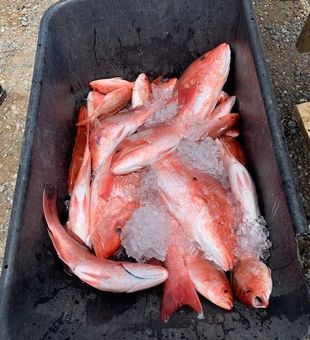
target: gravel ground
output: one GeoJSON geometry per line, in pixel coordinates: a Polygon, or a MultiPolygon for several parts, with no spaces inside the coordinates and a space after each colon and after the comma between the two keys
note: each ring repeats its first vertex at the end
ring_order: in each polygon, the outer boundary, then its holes
{"type": "MultiPolygon", "coordinates": [[[[294,113],[294,105],[310,100],[310,53],[306,54],[300,54],[296,51],[295,44],[298,36],[310,11],[309,1],[282,1],[256,0],[257,18],[265,50],[267,61],[272,79],[281,117],[281,121],[285,132],[289,154],[298,188],[308,221],[310,223],[310,153],[306,146],[302,133],[297,124],[294,113]]],[[[305,275],[310,286],[310,236],[303,236],[298,238],[298,242],[305,275]]]]}
{"type": "Polygon", "coordinates": [[[10,213],[17,175],[17,171],[26,115],[32,76],[37,37],[40,19],[45,10],[56,1],[47,0],[39,1],[24,1],[20,0],[14,1],[4,0],[0,0],[0,83],[7,92],[7,97],[0,107],[0,191],[1,198],[0,203],[0,255],[1,267],[3,257],[8,226],[10,213]]]}
{"type": "MultiPolygon", "coordinates": [[[[52,0],[34,1],[18,1],[1,0],[0,13],[0,82],[7,92],[7,98],[0,107],[0,192],[1,196],[0,205],[0,265],[2,261],[16,178],[19,157],[29,96],[39,22],[44,11],[56,1],[52,0]]],[[[309,12],[310,7],[308,0],[290,1],[268,0],[255,0],[257,16],[277,99],[295,176],[308,220],[310,220],[310,154],[306,148],[304,140],[293,113],[293,108],[295,104],[310,100],[309,86],[310,78],[310,54],[299,55],[294,46],[298,35],[309,12]]],[[[300,242],[301,253],[304,254],[305,271],[310,279],[310,262],[309,258],[310,238],[304,237],[300,242]]]]}

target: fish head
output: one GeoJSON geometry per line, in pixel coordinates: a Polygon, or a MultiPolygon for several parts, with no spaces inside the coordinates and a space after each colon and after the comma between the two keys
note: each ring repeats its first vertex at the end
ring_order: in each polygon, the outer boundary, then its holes
{"type": "Polygon", "coordinates": [[[206,286],[206,288],[207,292],[205,296],[212,302],[218,306],[227,310],[231,310],[233,306],[233,295],[232,290],[228,281],[229,280],[215,280],[217,281],[209,282],[206,286]]]}
{"type": "Polygon", "coordinates": [[[202,65],[206,64],[210,65],[211,64],[212,65],[212,69],[219,75],[217,76],[225,76],[228,74],[230,65],[231,55],[231,50],[229,44],[225,43],[223,43],[206,53],[198,59],[202,65]]]}
{"type": "Polygon", "coordinates": [[[215,304],[227,310],[231,310],[233,306],[233,295],[231,287],[229,282],[224,272],[217,266],[212,262],[206,259],[197,252],[192,252],[191,254],[187,255],[186,259],[187,267],[189,271],[190,276],[194,283],[196,290],[206,298],[215,304]]]}
{"type": "Polygon", "coordinates": [[[272,285],[271,270],[264,263],[257,260],[248,260],[244,261],[241,261],[239,265],[234,269],[233,274],[233,288],[236,295],[241,302],[250,307],[259,308],[267,308],[269,303],[269,299],[272,289],[272,285]]]}

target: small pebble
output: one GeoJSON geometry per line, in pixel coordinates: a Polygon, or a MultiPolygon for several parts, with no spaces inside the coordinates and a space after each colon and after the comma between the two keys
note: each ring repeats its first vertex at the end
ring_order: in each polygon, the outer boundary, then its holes
{"type": "Polygon", "coordinates": [[[291,128],[295,128],[296,127],[296,123],[294,121],[290,120],[288,123],[288,126],[291,128]]]}

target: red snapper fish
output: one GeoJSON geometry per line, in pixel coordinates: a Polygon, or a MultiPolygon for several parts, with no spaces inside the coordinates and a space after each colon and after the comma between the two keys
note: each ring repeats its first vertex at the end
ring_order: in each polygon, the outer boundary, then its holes
{"type": "MultiPolygon", "coordinates": [[[[81,125],[77,127],[77,131],[76,135],[75,142],[70,165],[69,170],[67,182],[68,191],[69,195],[71,195],[73,188],[81,166],[83,161],[86,143],[87,136],[85,131],[87,130],[85,125],[81,125]]],[[[86,107],[82,106],[79,111],[78,118],[78,122],[84,121],[88,116],[88,112],[86,107]]]]}
{"type": "Polygon", "coordinates": [[[197,185],[195,176],[190,173],[177,158],[170,155],[161,161],[152,165],[157,177],[157,183],[162,197],[170,212],[179,222],[190,237],[198,243],[209,259],[213,261],[221,268],[225,271],[232,269],[234,262],[235,234],[233,229],[230,211],[231,207],[225,204],[221,197],[214,192],[204,193],[201,188],[197,185]]]}
{"type": "Polygon", "coordinates": [[[134,85],[132,93],[132,97],[131,101],[132,103],[132,107],[134,108],[145,105],[145,104],[151,100],[152,96],[152,91],[151,84],[146,74],[142,73],[137,77],[137,78],[134,85]]]}
{"type": "Polygon", "coordinates": [[[120,77],[116,77],[112,78],[100,79],[92,81],[89,84],[92,89],[97,91],[103,94],[106,94],[113,91],[118,89],[128,87],[126,88],[132,89],[134,84],[134,83],[128,81],[123,79],[120,77]]]}
{"type": "Polygon", "coordinates": [[[177,115],[173,121],[176,126],[181,129],[184,137],[194,140],[199,139],[201,133],[199,127],[205,122],[206,118],[214,109],[219,99],[223,86],[227,79],[229,73],[231,53],[229,44],[223,43],[206,53],[192,63],[184,72],[177,82],[176,87],[178,93],[179,109],[177,115]]]}
{"type": "Polygon", "coordinates": [[[137,195],[137,191],[140,185],[141,173],[132,173],[125,176],[114,176],[110,184],[111,186],[109,195],[105,200],[101,200],[101,203],[92,218],[91,230],[90,230],[93,247],[96,256],[102,259],[111,257],[121,244],[120,235],[122,229],[131,216],[134,210],[138,208],[139,204],[139,198],[137,195]]]}
{"type": "Polygon", "coordinates": [[[88,249],[72,238],[70,236],[62,226],[59,221],[56,205],[56,194],[48,196],[44,190],[43,197],[43,209],[48,228],[49,235],[56,251],[61,260],[69,267],[71,271],[83,281],[97,289],[109,292],[124,293],[122,292],[130,293],[149,288],[157,285],[163,282],[167,279],[168,275],[167,271],[163,267],[146,264],[123,262],[116,262],[109,260],[103,260],[90,253],[88,249]]]}
{"type": "Polygon", "coordinates": [[[172,217],[171,222],[171,236],[167,251],[166,258],[164,262],[164,265],[168,272],[168,278],[164,284],[164,292],[161,311],[161,319],[166,322],[167,322],[172,314],[179,308],[185,305],[188,305],[198,313],[198,318],[203,318],[203,311],[201,303],[195,289],[195,287],[190,277],[185,261],[186,252],[184,245],[184,237],[182,228],[176,220],[172,217]]]}
{"type": "Polygon", "coordinates": [[[267,308],[269,303],[269,299],[272,289],[272,285],[271,270],[262,262],[255,258],[249,257],[250,258],[241,259],[237,266],[233,269],[232,278],[232,283],[234,291],[239,300],[246,305],[250,307],[259,308],[267,308]]]}
{"type": "Polygon", "coordinates": [[[124,142],[124,147],[120,146],[120,151],[113,160],[112,169],[113,174],[118,175],[127,174],[133,171],[136,171],[146,166],[151,165],[174,151],[179,144],[181,137],[179,133],[173,128],[169,126],[161,126],[141,131],[127,138],[124,142]]]}
{"type": "MultiPolygon", "coordinates": [[[[272,283],[271,270],[262,261],[251,254],[251,249],[250,247],[239,257],[237,265],[234,268],[232,274],[233,289],[239,300],[249,306],[256,308],[266,308],[269,303],[269,299],[272,289],[272,283]]],[[[243,212],[244,223],[249,223],[256,220],[259,216],[259,210],[255,186],[250,175],[245,167],[238,161],[220,140],[221,156],[223,160],[224,166],[228,174],[228,179],[232,192],[239,203],[243,212]]]]}
{"type": "Polygon", "coordinates": [[[189,253],[186,257],[186,263],[190,277],[197,291],[207,299],[216,305],[227,310],[231,310],[233,306],[233,295],[231,287],[227,278],[225,274],[222,270],[209,260],[205,259],[201,253],[196,251],[195,253],[189,253]]]}
{"type": "Polygon", "coordinates": [[[69,219],[67,223],[67,230],[75,239],[91,248],[90,231],[89,232],[90,223],[90,193],[91,171],[91,160],[88,142],[89,128],[87,125],[86,135],[87,134],[83,160],[77,177],[75,181],[71,197],[69,209],[69,219]]]}

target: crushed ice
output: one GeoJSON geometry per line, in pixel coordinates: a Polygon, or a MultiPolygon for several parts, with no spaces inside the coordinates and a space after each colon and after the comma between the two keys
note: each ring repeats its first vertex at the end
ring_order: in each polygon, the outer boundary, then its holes
{"type": "Polygon", "coordinates": [[[139,262],[144,262],[152,258],[155,258],[161,261],[165,260],[170,234],[170,216],[164,209],[157,205],[147,203],[136,210],[133,214],[131,218],[124,227],[121,234],[121,241],[126,250],[127,254],[139,262]]]}
{"type": "Polygon", "coordinates": [[[176,115],[177,111],[177,105],[178,107],[177,101],[176,101],[169,104],[165,104],[152,115],[148,118],[144,124],[144,126],[148,128],[156,126],[162,123],[167,122],[176,115]]]}
{"type": "Polygon", "coordinates": [[[265,219],[260,215],[257,219],[253,220],[246,219],[238,226],[237,233],[237,241],[236,256],[241,257],[248,254],[260,259],[265,260],[269,257],[269,248],[271,247],[271,243],[268,239],[269,233],[266,227],[266,223],[265,219]]]}
{"type": "Polygon", "coordinates": [[[222,182],[222,183],[226,181],[226,174],[224,170],[223,162],[220,158],[220,151],[218,145],[214,139],[208,137],[201,141],[196,142],[185,139],[180,143],[178,147],[177,152],[181,159],[184,165],[209,174],[213,176],[222,182]]]}

